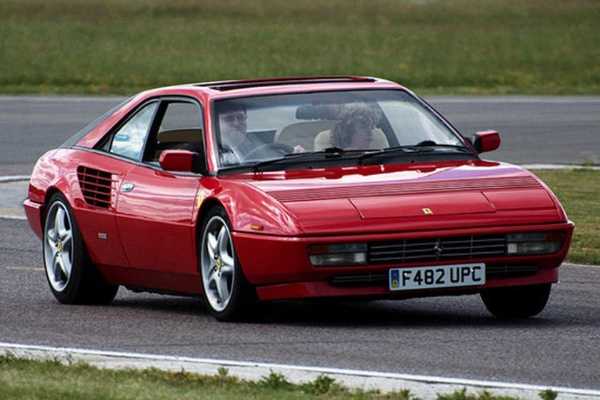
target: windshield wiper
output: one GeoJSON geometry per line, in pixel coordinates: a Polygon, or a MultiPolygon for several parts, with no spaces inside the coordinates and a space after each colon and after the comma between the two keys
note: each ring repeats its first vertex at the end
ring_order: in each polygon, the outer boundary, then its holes
{"type": "MultiPolygon", "coordinates": [[[[463,145],[441,144],[439,144],[435,142],[430,140],[426,140],[426,141],[421,142],[412,147],[425,148],[442,148],[453,149],[462,152],[468,153],[472,153],[472,151],[463,145]]],[[[407,147],[411,147],[412,146],[405,146],[407,147]]]]}
{"type": "Polygon", "coordinates": [[[462,152],[472,154],[472,152],[466,147],[458,145],[454,145],[438,144],[432,141],[425,141],[415,145],[408,145],[391,147],[371,152],[365,153],[357,159],[361,165],[365,160],[381,156],[397,155],[399,153],[405,155],[428,153],[435,152],[436,148],[444,148],[453,149],[462,152]]]}
{"type": "Polygon", "coordinates": [[[365,153],[358,158],[359,164],[362,164],[364,160],[380,156],[395,155],[399,153],[405,155],[409,155],[415,153],[426,152],[430,152],[434,150],[426,148],[421,147],[411,146],[396,146],[383,149],[365,153]]]}
{"type": "Polygon", "coordinates": [[[312,152],[290,153],[286,154],[282,157],[263,161],[252,165],[248,165],[248,167],[252,167],[253,171],[257,172],[266,166],[279,163],[283,163],[291,161],[295,161],[315,158],[316,160],[329,159],[339,158],[348,153],[352,154],[357,152],[357,150],[347,150],[337,147],[329,147],[323,150],[312,152]]]}

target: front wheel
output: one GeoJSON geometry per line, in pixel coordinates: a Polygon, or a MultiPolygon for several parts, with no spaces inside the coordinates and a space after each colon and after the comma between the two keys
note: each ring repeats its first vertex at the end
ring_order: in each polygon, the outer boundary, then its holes
{"type": "Polygon", "coordinates": [[[200,244],[200,269],[203,287],[203,297],[211,314],[221,321],[229,321],[238,320],[248,316],[248,313],[256,301],[255,291],[245,279],[238,259],[236,255],[229,223],[225,211],[220,207],[215,207],[209,210],[203,222],[200,244]]]}
{"type": "Polygon", "coordinates": [[[43,252],[46,275],[52,293],[59,302],[65,304],[108,304],[115,298],[119,286],[107,283],[91,262],[86,252],[83,240],[71,209],[66,199],[62,195],[57,193],[51,197],[45,217],[43,244],[43,252]]]}
{"type": "Polygon", "coordinates": [[[507,319],[532,317],[540,313],[547,304],[551,290],[551,284],[547,284],[488,289],[481,292],[481,297],[488,311],[498,318],[507,319]]]}

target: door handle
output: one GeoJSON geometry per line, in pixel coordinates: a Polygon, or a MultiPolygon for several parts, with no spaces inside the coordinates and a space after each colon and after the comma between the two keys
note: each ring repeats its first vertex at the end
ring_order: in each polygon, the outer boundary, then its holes
{"type": "Polygon", "coordinates": [[[127,193],[125,192],[131,192],[135,187],[136,186],[132,183],[126,182],[121,185],[121,192],[127,193]]]}

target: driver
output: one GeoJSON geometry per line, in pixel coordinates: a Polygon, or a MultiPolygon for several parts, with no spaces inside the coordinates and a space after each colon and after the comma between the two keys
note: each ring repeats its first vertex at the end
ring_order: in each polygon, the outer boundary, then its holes
{"type": "Polygon", "coordinates": [[[245,106],[241,104],[233,102],[226,102],[220,107],[218,116],[221,141],[221,162],[224,164],[237,164],[245,159],[245,156],[262,144],[251,136],[247,134],[247,115],[245,106]]]}

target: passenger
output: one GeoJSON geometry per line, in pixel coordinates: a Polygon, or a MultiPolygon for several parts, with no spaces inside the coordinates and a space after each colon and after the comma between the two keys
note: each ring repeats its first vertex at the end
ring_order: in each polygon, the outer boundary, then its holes
{"type": "Polygon", "coordinates": [[[337,147],[343,149],[362,149],[367,150],[387,148],[389,145],[384,133],[380,129],[376,127],[377,119],[375,112],[366,104],[348,104],[343,107],[340,113],[339,120],[333,129],[320,132],[315,138],[314,143],[314,148],[316,152],[331,147],[337,147]]]}

